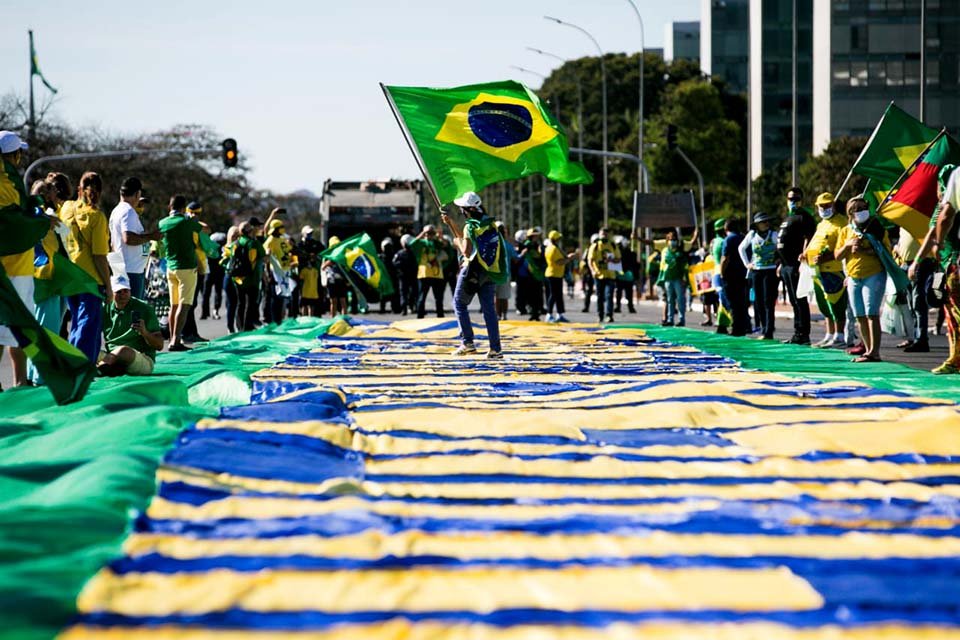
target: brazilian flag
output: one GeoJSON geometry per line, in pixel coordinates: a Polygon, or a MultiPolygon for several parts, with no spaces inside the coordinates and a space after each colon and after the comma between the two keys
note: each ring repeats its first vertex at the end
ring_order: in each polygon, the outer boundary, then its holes
{"type": "Polygon", "coordinates": [[[381,86],[409,138],[416,148],[424,169],[429,175],[442,205],[469,191],[478,191],[490,184],[537,174],[564,184],[589,184],[593,178],[582,165],[569,159],[567,141],[559,126],[543,108],[538,97],[522,84],[512,80],[447,89],[381,86]]]}
{"type": "Polygon", "coordinates": [[[392,295],[394,291],[393,284],[385,266],[378,256],[374,243],[367,233],[361,233],[353,236],[328,249],[320,254],[320,259],[328,259],[338,265],[351,284],[364,298],[376,301],[383,297],[392,295]]]}

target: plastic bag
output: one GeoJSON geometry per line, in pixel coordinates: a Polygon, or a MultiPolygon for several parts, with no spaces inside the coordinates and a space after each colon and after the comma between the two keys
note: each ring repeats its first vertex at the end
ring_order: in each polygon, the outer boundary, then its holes
{"type": "Polygon", "coordinates": [[[880,318],[881,330],[885,333],[910,339],[914,338],[915,325],[913,315],[908,305],[904,294],[897,294],[895,282],[888,277],[880,318]]]}
{"type": "Polygon", "coordinates": [[[807,298],[814,292],[813,277],[813,269],[806,263],[801,261],[799,268],[799,276],[796,294],[796,298],[807,298]]]}

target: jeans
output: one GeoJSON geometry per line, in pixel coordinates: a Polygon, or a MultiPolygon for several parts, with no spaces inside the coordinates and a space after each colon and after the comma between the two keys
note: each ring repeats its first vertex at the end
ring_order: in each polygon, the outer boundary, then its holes
{"type": "Polygon", "coordinates": [[[873,317],[879,317],[886,286],[886,273],[882,271],[866,278],[848,278],[848,293],[852,309],[856,318],[873,317]]]}
{"type": "Polygon", "coordinates": [[[772,339],[775,331],[775,308],[779,281],[774,268],[766,269],[751,270],[751,276],[755,299],[755,309],[759,316],[755,320],[761,329],[764,337],[772,339]]]}
{"type": "Polygon", "coordinates": [[[600,279],[596,279],[597,301],[598,315],[602,321],[605,316],[612,318],[614,310],[614,294],[617,282],[613,279],[600,279]]]}
{"type": "MultiPolygon", "coordinates": [[[[486,276],[481,276],[481,281],[478,292],[481,309],[488,337],[490,352],[501,352],[501,345],[499,327],[495,301],[496,284],[486,276]]],[[[455,313],[461,334],[461,338],[464,345],[472,345],[474,341],[474,333],[469,314],[468,307],[475,294],[467,291],[466,282],[469,269],[469,265],[459,272],[456,284],[453,303],[455,313]]]]}
{"type": "Polygon", "coordinates": [[[811,321],[809,303],[808,298],[797,298],[796,292],[799,281],[799,266],[793,266],[783,265],[781,268],[781,278],[787,293],[788,299],[793,309],[794,315],[794,335],[798,337],[809,338],[811,327],[811,321]]]}
{"type": "Polygon", "coordinates": [[[678,326],[685,325],[686,299],[686,281],[678,279],[676,280],[668,280],[664,282],[666,294],[667,322],[673,325],[676,314],[679,316],[678,326]]]}
{"type": "Polygon", "coordinates": [[[237,313],[238,297],[237,288],[235,284],[229,276],[225,275],[223,278],[222,283],[226,301],[225,306],[226,320],[228,331],[233,334],[236,330],[236,326],[243,323],[237,321],[237,313]]]}
{"type": "Polygon", "coordinates": [[[432,290],[436,306],[437,317],[444,317],[443,300],[446,282],[443,278],[419,278],[419,292],[417,308],[418,318],[424,318],[426,314],[426,300],[428,295],[432,290]]]}
{"type": "Polygon", "coordinates": [[[553,314],[554,310],[560,315],[565,314],[565,304],[563,296],[564,282],[563,277],[551,277],[547,279],[547,310],[549,314],[553,314]]]}
{"type": "Polygon", "coordinates": [[[145,289],[145,273],[127,273],[130,285],[131,297],[143,300],[145,289]]]}
{"type": "MultiPolygon", "coordinates": [[[[103,300],[99,297],[85,293],[68,297],[67,301],[72,319],[69,337],[69,342],[87,356],[90,361],[94,363],[98,361],[101,348],[102,330],[102,308],[103,300]]],[[[101,291],[105,292],[105,289],[101,287],[101,291]]]]}
{"type": "Polygon", "coordinates": [[[910,305],[915,321],[915,339],[920,342],[928,342],[929,309],[926,293],[930,285],[930,281],[935,270],[936,264],[932,259],[923,259],[918,265],[916,272],[916,279],[910,283],[910,305]]]}
{"type": "Polygon", "coordinates": [[[620,312],[623,299],[626,298],[627,306],[630,313],[635,313],[634,300],[634,282],[628,281],[617,281],[616,288],[615,311],[620,312]]]}
{"type": "Polygon", "coordinates": [[[238,286],[237,289],[238,300],[236,318],[237,326],[243,331],[250,331],[254,329],[259,316],[258,304],[259,288],[255,286],[238,286]]]}

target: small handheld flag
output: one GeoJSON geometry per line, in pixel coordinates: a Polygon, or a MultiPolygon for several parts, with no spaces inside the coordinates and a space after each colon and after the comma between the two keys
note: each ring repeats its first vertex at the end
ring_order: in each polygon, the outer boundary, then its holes
{"type": "Polygon", "coordinates": [[[328,259],[337,264],[353,286],[366,298],[376,300],[393,294],[395,289],[385,266],[378,256],[374,243],[367,233],[360,233],[345,240],[319,254],[321,259],[328,259]]]}
{"type": "Polygon", "coordinates": [[[51,92],[55,94],[57,93],[57,89],[52,86],[46,79],[40,70],[34,46],[32,29],[29,33],[30,48],[31,70],[31,76],[35,75],[39,77],[42,82],[51,92]]]}
{"type": "Polygon", "coordinates": [[[423,172],[434,191],[439,205],[446,205],[467,191],[478,191],[493,183],[539,174],[562,184],[589,184],[593,178],[582,165],[569,159],[567,141],[559,126],[542,106],[538,97],[523,85],[512,80],[447,89],[381,86],[423,172]]]}

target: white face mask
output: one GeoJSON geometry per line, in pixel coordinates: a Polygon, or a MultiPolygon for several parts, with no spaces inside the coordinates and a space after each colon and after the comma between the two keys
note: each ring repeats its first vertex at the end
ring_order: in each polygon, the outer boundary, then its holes
{"type": "Polygon", "coordinates": [[[854,219],[857,224],[862,225],[866,223],[870,219],[870,214],[869,210],[863,210],[854,212],[854,219]]]}
{"type": "Polygon", "coordinates": [[[833,216],[833,208],[827,208],[819,210],[819,214],[822,219],[828,219],[833,216]]]}

